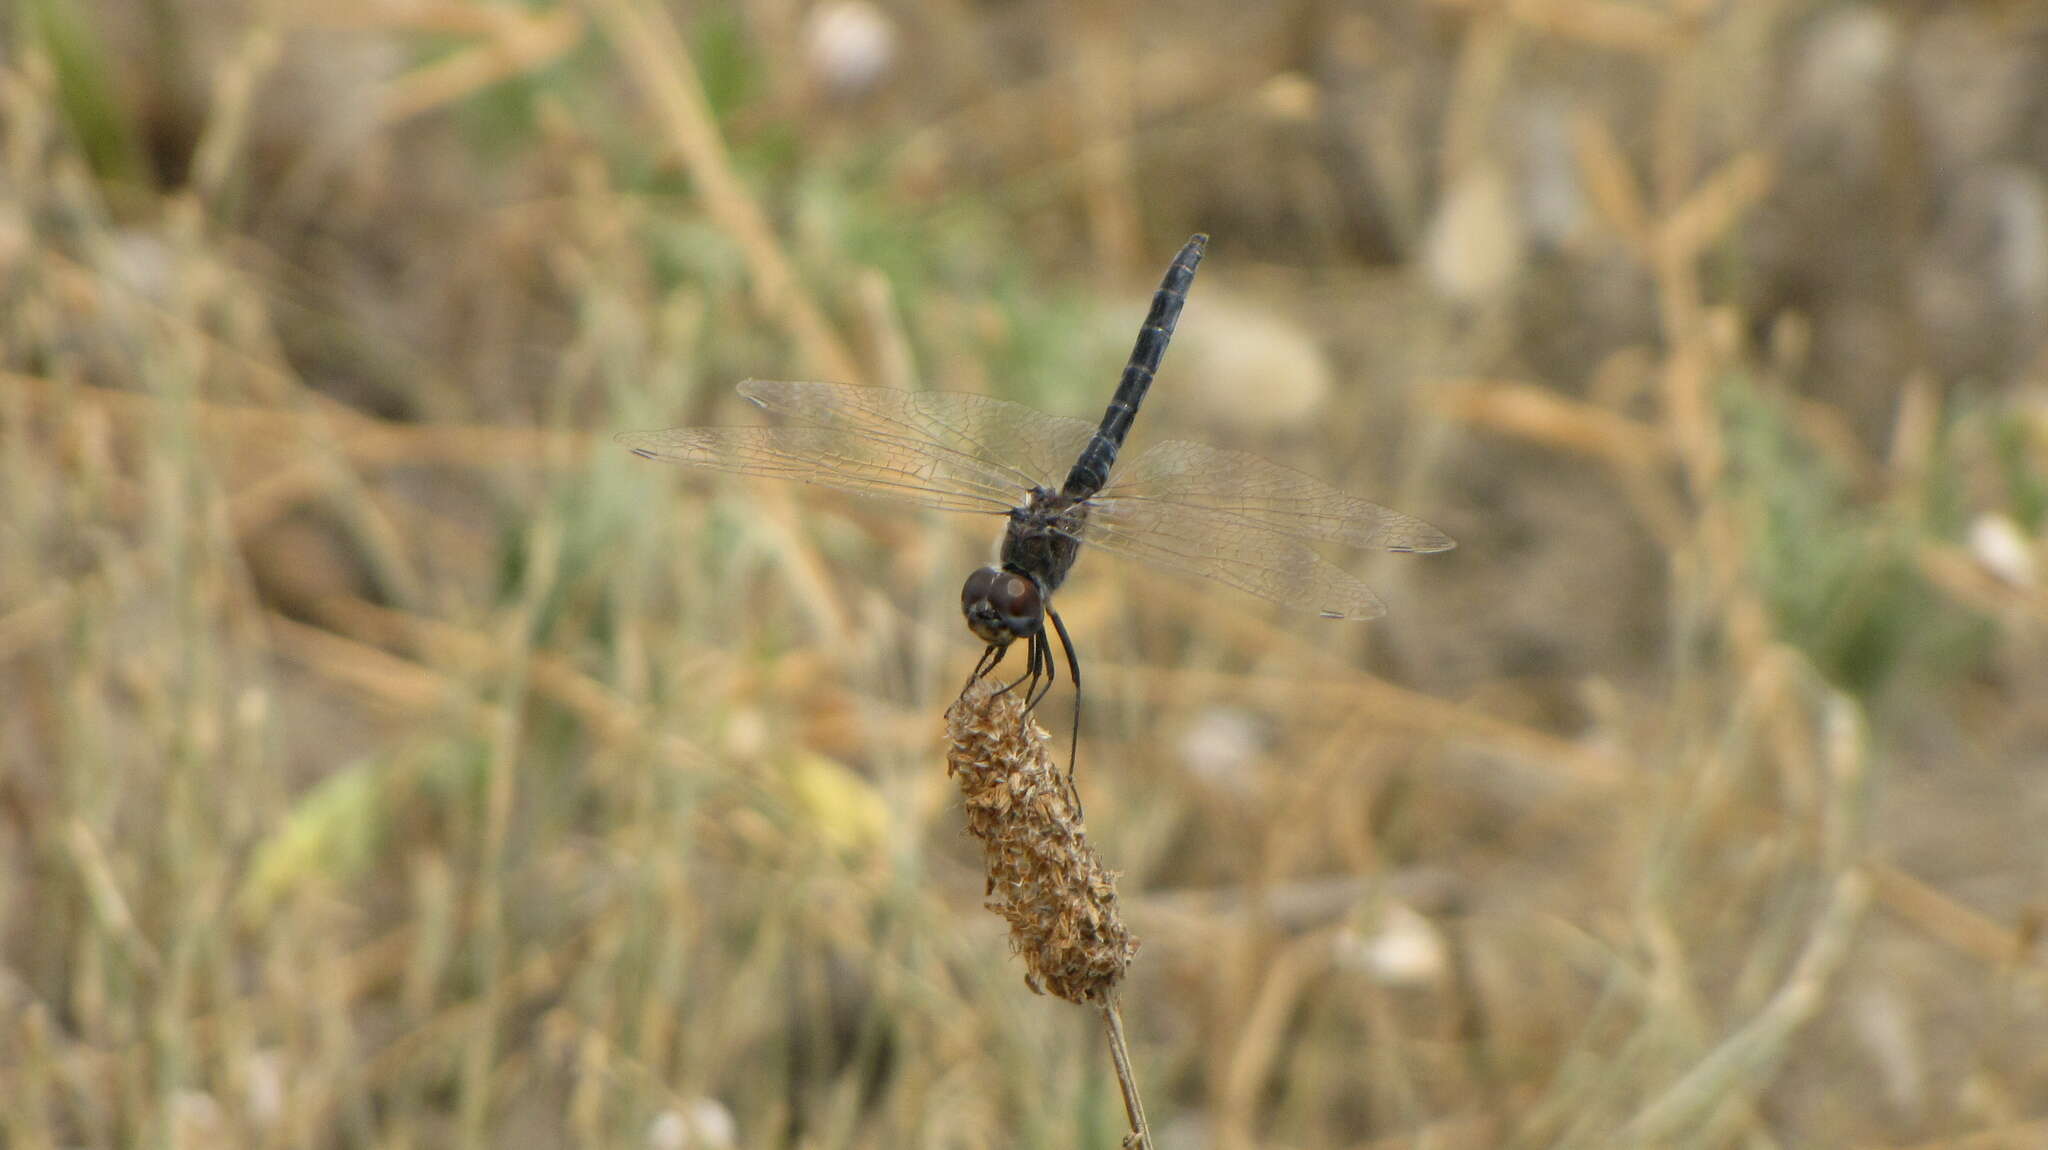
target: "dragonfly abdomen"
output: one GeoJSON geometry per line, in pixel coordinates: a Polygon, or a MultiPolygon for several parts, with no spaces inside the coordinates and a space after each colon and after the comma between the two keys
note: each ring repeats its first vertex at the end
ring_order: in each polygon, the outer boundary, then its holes
{"type": "Polygon", "coordinates": [[[1107,482],[1111,466],[1132,425],[1171,338],[1208,239],[1207,234],[1197,234],[1190,238],[1171,264],[1153,298],[1148,314],[1099,428],[1067,476],[1062,490],[1067,495],[1082,499],[1100,490],[1107,482]]]}

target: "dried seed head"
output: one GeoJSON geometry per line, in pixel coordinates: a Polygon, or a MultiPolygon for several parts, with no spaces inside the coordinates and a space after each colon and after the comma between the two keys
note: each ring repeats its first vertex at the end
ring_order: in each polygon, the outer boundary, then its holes
{"type": "Polygon", "coordinates": [[[1078,1004],[1107,1005],[1139,946],[1119,917],[1113,877],[1088,844],[1075,795],[1066,776],[1050,761],[1047,733],[1025,715],[1020,691],[997,695],[988,679],[972,683],[948,711],[948,772],[958,780],[964,796],[968,830],[984,843],[989,908],[1009,922],[1013,948],[1027,963],[1027,985],[1078,1004]]]}

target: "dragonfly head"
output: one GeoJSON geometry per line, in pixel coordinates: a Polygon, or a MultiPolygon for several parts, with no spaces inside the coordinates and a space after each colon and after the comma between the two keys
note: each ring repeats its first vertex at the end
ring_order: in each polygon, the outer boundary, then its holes
{"type": "Polygon", "coordinates": [[[962,608],[970,630],[985,642],[998,646],[1037,633],[1043,626],[1044,598],[1036,581],[1021,573],[988,566],[971,573],[963,586],[962,608]]]}

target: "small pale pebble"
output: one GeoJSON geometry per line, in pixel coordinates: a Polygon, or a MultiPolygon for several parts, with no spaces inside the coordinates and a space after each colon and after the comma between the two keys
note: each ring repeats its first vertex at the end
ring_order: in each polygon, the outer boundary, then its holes
{"type": "Polygon", "coordinates": [[[244,1105],[251,1120],[260,1128],[267,1130],[274,1128],[283,1119],[286,1103],[285,1069],[283,1056],[275,1050],[263,1050],[251,1055],[245,1067],[243,1089],[244,1105]]]}
{"type": "Polygon", "coordinates": [[[1437,930],[1424,916],[1405,905],[1389,904],[1376,929],[1369,932],[1345,931],[1334,940],[1335,960],[1340,967],[1362,973],[1383,984],[1400,988],[1431,985],[1441,977],[1446,963],[1446,949],[1437,930]]]}
{"type": "Polygon", "coordinates": [[[1428,284],[1443,298],[1469,306],[1479,306],[1497,299],[1513,282],[1523,266],[1524,231],[1509,181],[1496,166],[1479,164],[1459,177],[1431,220],[1424,240],[1423,265],[1428,284]]]}
{"type": "Polygon", "coordinates": [[[1210,786],[1246,793],[1254,787],[1253,771],[1262,742],[1256,722],[1244,712],[1234,708],[1216,707],[1204,711],[1184,732],[1179,741],[1182,760],[1190,773],[1210,786]]]}
{"type": "Polygon", "coordinates": [[[227,1140],[227,1117],[225,1111],[211,1095],[202,1091],[184,1090],[173,1093],[169,1103],[173,1146],[192,1150],[223,1145],[227,1140]]]}
{"type": "Polygon", "coordinates": [[[1790,104],[1798,115],[1834,122],[1871,115],[1884,94],[1884,83],[1900,58],[1901,40],[1893,18],[1876,6],[1846,6],[1818,20],[1796,67],[1793,89],[1798,95],[1790,104]]]}
{"type": "Polygon", "coordinates": [[[2033,549],[2018,524],[2003,514],[1984,514],[1976,518],[1969,530],[1969,550],[1981,565],[2006,583],[2021,587],[2034,587],[2037,580],[2036,562],[2033,549]]]}
{"type": "MultiPolygon", "coordinates": [[[[1180,396],[1199,416],[1228,421],[1235,433],[1254,435],[1300,430],[1318,418],[1334,388],[1334,370],[1317,336],[1297,321],[1224,290],[1216,290],[1190,303],[1177,335],[1171,363],[1180,396]],[[1249,406],[1244,403],[1246,381],[1256,381],[1261,402],[1249,406]]],[[[1128,339],[1121,333],[1135,324],[1119,324],[1118,340],[1128,339]]]]}
{"type": "Polygon", "coordinates": [[[673,1108],[662,1111],[650,1123],[646,1137],[647,1150],[730,1150],[737,1145],[737,1123],[729,1109],[714,1098],[696,1098],[680,1109],[673,1108]]]}
{"type": "Polygon", "coordinates": [[[838,96],[854,96],[869,90],[886,78],[896,60],[897,34],[893,21],[881,8],[864,0],[829,0],[812,9],[806,21],[805,34],[808,64],[821,87],[838,96]]]}

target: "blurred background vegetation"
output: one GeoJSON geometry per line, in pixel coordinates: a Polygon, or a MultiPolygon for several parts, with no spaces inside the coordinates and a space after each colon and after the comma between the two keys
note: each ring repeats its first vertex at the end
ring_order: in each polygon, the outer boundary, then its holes
{"type": "Polygon", "coordinates": [[[1360,562],[1393,611],[1369,627],[1324,625],[1090,556],[1060,597],[1090,673],[1081,786],[1143,947],[1124,1006],[1162,1147],[2048,1146],[2048,987],[2038,944],[2048,872],[2048,555],[2048,10],[2036,2],[1870,5],[1802,0],[1417,0],[1099,5],[1062,0],[564,0],[9,0],[0,38],[0,1135],[6,1147],[1113,1146],[1122,1117],[1093,1018],[1021,984],[940,763],[940,713],[979,651],[957,618],[958,579],[990,546],[985,525],[653,466],[607,442],[616,429],[745,420],[731,384],[752,375],[982,391],[1093,419],[1165,260],[1192,230],[1216,237],[1136,439],[1180,434],[1258,451],[1440,524],[1459,551],[1360,562]]]}

